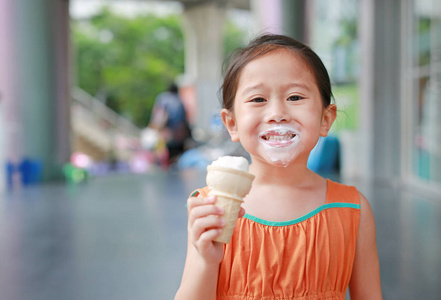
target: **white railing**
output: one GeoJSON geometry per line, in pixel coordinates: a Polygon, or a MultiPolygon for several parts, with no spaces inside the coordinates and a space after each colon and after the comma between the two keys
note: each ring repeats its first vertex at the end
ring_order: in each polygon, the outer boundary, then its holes
{"type": "Polygon", "coordinates": [[[78,87],[71,88],[71,113],[73,129],[87,138],[105,151],[115,151],[120,152],[122,157],[127,158],[131,155],[129,154],[138,147],[141,130],[131,122],[120,115],[108,107],[103,103],[78,87]]]}
{"type": "Polygon", "coordinates": [[[78,87],[73,87],[71,90],[71,94],[73,102],[79,104],[90,112],[94,119],[98,124],[101,123],[107,124],[112,129],[124,134],[128,136],[134,136],[139,137],[141,130],[130,121],[126,119],[111,109],[103,103],[86,92],[78,87]]]}

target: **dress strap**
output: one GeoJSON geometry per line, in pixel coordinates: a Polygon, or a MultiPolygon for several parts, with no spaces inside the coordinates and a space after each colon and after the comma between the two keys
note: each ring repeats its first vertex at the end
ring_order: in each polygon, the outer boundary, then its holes
{"type": "Polygon", "coordinates": [[[208,187],[203,187],[205,188],[198,189],[194,191],[190,194],[190,197],[198,197],[199,195],[203,197],[207,197],[208,195],[209,190],[208,187]]]}
{"type": "Polygon", "coordinates": [[[333,203],[337,202],[344,203],[351,203],[359,205],[360,203],[360,199],[358,191],[354,186],[350,186],[342,184],[332,181],[328,179],[327,182],[327,188],[326,203],[333,203]]]}

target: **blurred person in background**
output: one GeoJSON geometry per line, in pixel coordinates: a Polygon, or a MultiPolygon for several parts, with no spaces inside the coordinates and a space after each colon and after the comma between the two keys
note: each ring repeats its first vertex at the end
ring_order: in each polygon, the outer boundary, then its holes
{"type": "Polygon", "coordinates": [[[178,93],[178,88],[175,83],[171,83],[167,91],[161,93],[156,97],[150,121],[149,127],[153,129],[157,130],[166,143],[166,147],[169,153],[169,163],[172,164],[176,162],[179,157],[184,151],[186,142],[191,136],[186,110],[178,93]]]}

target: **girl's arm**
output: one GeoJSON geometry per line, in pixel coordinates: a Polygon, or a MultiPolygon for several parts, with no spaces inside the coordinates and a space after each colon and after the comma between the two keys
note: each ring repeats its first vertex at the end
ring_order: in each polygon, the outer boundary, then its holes
{"type": "Polygon", "coordinates": [[[207,263],[202,259],[199,256],[192,248],[191,242],[189,241],[188,251],[182,279],[180,287],[175,297],[175,300],[190,300],[194,299],[209,300],[214,300],[216,296],[217,283],[218,279],[219,264],[213,264],[207,263]]]}
{"type": "Polygon", "coordinates": [[[370,206],[366,198],[359,192],[361,209],[360,214],[360,221],[355,256],[352,274],[349,286],[351,300],[358,300],[367,299],[371,300],[382,299],[380,277],[380,270],[376,242],[376,238],[374,217],[370,206]]]}
{"type": "Polygon", "coordinates": [[[215,198],[211,197],[207,198],[198,197],[188,199],[188,237],[187,256],[185,264],[184,271],[180,287],[175,297],[175,300],[211,300],[216,298],[216,293],[218,278],[219,266],[223,256],[223,245],[212,240],[220,235],[220,229],[224,224],[222,218],[218,217],[224,212],[219,208],[214,206],[215,198]]]}

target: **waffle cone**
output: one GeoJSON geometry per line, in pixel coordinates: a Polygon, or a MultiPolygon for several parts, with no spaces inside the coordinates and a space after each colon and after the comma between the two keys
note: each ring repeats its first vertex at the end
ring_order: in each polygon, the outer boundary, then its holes
{"type": "Polygon", "coordinates": [[[229,243],[234,230],[235,224],[238,217],[241,206],[243,201],[239,200],[235,197],[219,196],[216,197],[216,201],[215,205],[223,208],[224,212],[223,217],[225,221],[225,225],[220,236],[214,240],[223,243],[229,243]]]}
{"type": "Polygon", "coordinates": [[[210,190],[209,195],[213,195],[217,198],[215,205],[224,208],[224,213],[225,225],[220,236],[215,241],[223,243],[229,243],[234,230],[235,224],[244,198],[250,190],[255,176],[245,171],[240,171],[235,169],[210,165],[207,168],[207,175],[206,180],[208,187],[210,190]]]}

